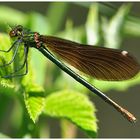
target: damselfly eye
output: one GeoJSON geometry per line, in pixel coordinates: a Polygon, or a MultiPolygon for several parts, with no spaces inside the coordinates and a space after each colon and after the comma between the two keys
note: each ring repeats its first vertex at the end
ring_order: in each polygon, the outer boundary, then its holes
{"type": "Polygon", "coordinates": [[[12,37],[13,37],[17,36],[16,32],[13,30],[9,32],[9,36],[12,37]]]}
{"type": "Polygon", "coordinates": [[[23,27],[20,25],[17,26],[10,31],[9,33],[10,37],[14,37],[21,36],[22,35],[23,27]]]}

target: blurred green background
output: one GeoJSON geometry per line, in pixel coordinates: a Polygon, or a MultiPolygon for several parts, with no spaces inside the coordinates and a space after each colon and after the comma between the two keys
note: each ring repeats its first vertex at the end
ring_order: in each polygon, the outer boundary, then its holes
{"type": "MultiPolygon", "coordinates": [[[[140,113],[139,109],[140,103],[139,101],[140,97],[139,93],[140,89],[139,83],[140,79],[139,75],[134,79],[122,82],[110,82],[98,81],[88,77],[86,79],[101,90],[118,103],[135,114],[138,120],[137,124],[131,124],[124,119],[118,112],[96,96],[92,96],[90,92],[65,74],[58,68],[44,57],[38,52],[34,50],[31,50],[29,61],[31,69],[29,67],[29,73],[27,78],[20,80],[16,79],[11,81],[1,80],[0,101],[0,137],[49,137],[53,138],[68,137],[75,137],[82,138],[88,136],[81,130],[87,131],[85,124],[81,125],[82,129],[77,128],[74,124],[70,123],[70,121],[75,122],[77,126],[79,126],[78,122],[74,120],[66,114],[62,112],[52,111],[52,106],[56,105],[57,101],[52,103],[50,98],[46,98],[46,102],[51,102],[47,104],[45,112],[47,116],[41,113],[43,104],[43,98],[31,100],[34,103],[33,110],[31,110],[29,97],[31,92],[30,87],[28,82],[33,82],[39,87],[32,90],[37,90],[41,95],[45,91],[45,97],[60,90],[71,90],[86,94],[94,104],[97,110],[96,115],[98,120],[97,124],[98,128],[97,133],[95,127],[95,132],[98,138],[139,138],[140,136],[139,129],[140,131],[140,113]],[[63,117],[67,117],[71,121],[56,118],[61,117],[61,113],[63,117]],[[35,124],[33,123],[40,114],[38,121],[35,124]],[[20,93],[27,92],[24,96],[20,93]],[[33,114],[34,108],[38,108],[33,114]],[[37,102],[36,106],[34,102],[37,102]]],[[[72,3],[60,2],[59,3],[51,2],[0,2],[0,45],[7,49],[10,45],[10,41],[7,35],[9,26],[12,26],[20,24],[28,28],[41,34],[52,35],[57,36],[86,44],[96,44],[102,46],[114,48],[118,48],[129,51],[132,54],[140,61],[140,50],[139,46],[140,40],[139,41],[140,33],[140,3],[112,3],[76,2],[72,3]]],[[[12,69],[13,68],[8,68],[6,74],[12,69]]],[[[91,132],[94,128],[87,127],[91,132]]],[[[66,93],[63,100],[67,100],[66,93]]],[[[77,106],[79,106],[77,102],[73,101],[77,106]]],[[[94,110],[91,106],[91,109],[94,113],[94,110]]],[[[4,69],[1,74],[5,73],[4,69]]],[[[1,56],[1,60],[3,58],[5,56],[1,56]]],[[[83,105],[87,103],[83,101],[83,105]]],[[[81,95],[77,96],[83,98],[81,95]]]]}

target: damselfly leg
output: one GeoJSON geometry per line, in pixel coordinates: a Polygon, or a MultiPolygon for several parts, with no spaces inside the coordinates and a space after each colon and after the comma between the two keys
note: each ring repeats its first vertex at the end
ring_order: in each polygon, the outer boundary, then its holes
{"type": "Polygon", "coordinates": [[[0,52],[4,52],[7,53],[11,51],[13,47],[14,48],[16,45],[16,43],[20,40],[16,40],[8,50],[0,50],[0,52]]]}
{"type": "MultiPolygon", "coordinates": [[[[22,65],[13,72],[8,75],[2,76],[2,78],[10,78],[18,76],[19,78],[19,76],[23,76],[27,74],[28,72],[27,56],[28,54],[28,47],[24,47],[24,61],[22,65]],[[19,74],[14,74],[16,73],[20,71],[20,70],[24,68],[25,65],[25,73],[19,74]]],[[[0,66],[1,68],[4,67],[8,66],[13,63],[15,59],[20,45],[22,41],[23,40],[16,40],[11,47],[7,50],[0,50],[0,52],[4,52],[6,53],[10,52],[15,46],[15,49],[11,60],[9,60],[11,61],[5,64],[0,66]]]]}
{"type": "Polygon", "coordinates": [[[9,50],[6,51],[2,50],[2,52],[9,52],[12,48],[16,47],[13,55],[11,60],[9,60],[11,61],[5,64],[0,66],[0,67],[4,67],[10,65],[14,60],[17,54],[19,46],[20,46],[20,40],[19,40],[15,42],[14,45],[11,46],[9,50]]]}
{"type": "Polygon", "coordinates": [[[24,47],[24,61],[22,65],[17,69],[13,72],[8,75],[2,77],[5,78],[10,78],[23,76],[27,74],[28,72],[28,65],[27,61],[28,51],[28,47],[24,47]],[[25,65],[25,72],[21,74],[14,74],[16,73],[23,69],[24,67],[25,65]]]}

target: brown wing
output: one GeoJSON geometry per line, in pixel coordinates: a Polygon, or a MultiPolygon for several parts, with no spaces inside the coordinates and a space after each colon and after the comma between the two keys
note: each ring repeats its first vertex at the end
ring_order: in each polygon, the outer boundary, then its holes
{"type": "Polygon", "coordinates": [[[40,36],[40,41],[44,42],[45,45],[53,52],[67,62],[79,70],[100,80],[107,80],[114,81],[125,80],[129,79],[133,77],[139,72],[140,68],[140,66],[134,57],[131,56],[128,52],[120,50],[92,46],[88,45],[84,45],[56,37],[46,36],[40,36]]]}

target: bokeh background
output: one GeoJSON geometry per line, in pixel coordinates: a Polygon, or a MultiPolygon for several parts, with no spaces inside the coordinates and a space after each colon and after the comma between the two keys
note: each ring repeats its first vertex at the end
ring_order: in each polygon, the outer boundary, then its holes
{"type": "MultiPolygon", "coordinates": [[[[88,38],[85,31],[85,28],[93,23],[97,23],[101,29],[104,17],[105,23],[111,21],[112,17],[118,12],[120,7],[124,4],[129,4],[127,3],[120,3],[116,2],[112,3],[98,3],[98,9],[99,21],[96,20],[89,22],[88,21],[89,12],[91,8],[91,5],[93,5],[93,14],[97,13],[94,6],[95,3],[82,2],[66,3],[62,2],[58,3],[50,2],[0,2],[0,32],[6,32],[7,26],[11,24],[12,25],[21,24],[26,25],[32,29],[39,32],[43,34],[49,33],[51,35],[60,36],[74,40],[79,41],[79,40],[83,43],[88,43],[104,45],[106,46],[108,44],[112,47],[113,41],[109,33],[107,34],[108,38],[107,40],[103,35],[103,32],[100,28],[99,35],[94,28],[98,25],[94,25],[91,32],[90,37],[93,31],[93,36],[97,34],[99,38],[86,39],[88,38]],[[12,15],[10,12],[8,16],[3,12],[6,7],[16,10],[15,13],[20,14],[31,19],[26,23],[25,19],[18,19],[16,15],[12,15]],[[42,17],[47,17],[46,24],[41,24],[42,17]],[[109,42],[109,35],[111,40],[109,42]],[[78,30],[80,30],[78,34],[78,30]],[[93,39],[93,41],[89,42],[93,39]]],[[[138,80],[130,85],[123,89],[124,83],[121,88],[121,86],[116,87],[112,84],[108,83],[96,83],[96,85],[101,85],[97,88],[101,89],[110,97],[118,103],[128,109],[129,111],[134,113],[138,120],[136,124],[132,124],[128,122],[115,110],[110,106],[103,101],[97,96],[90,96],[90,98],[94,103],[96,107],[97,111],[96,115],[98,120],[98,138],[139,138],[140,136],[140,94],[140,80],[138,80]]],[[[132,53],[137,59],[140,63],[140,46],[139,48],[140,40],[140,3],[132,3],[130,11],[129,9],[128,17],[125,19],[122,27],[117,29],[122,31],[118,33],[120,36],[119,41],[114,45],[120,48],[126,50],[132,53]]],[[[13,97],[8,95],[0,94],[0,132],[6,135],[13,137],[21,137],[15,133],[20,125],[16,124],[13,120],[17,120],[17,124],[20,117],[14,118],[13,117],[19,116],[23,113],[20,114],[21,107],[20,102],[13,97]]],[[[36,126],[31,132],[35,134],[38,129],[42,130],[40,136],[34,134],[34,137],[47,137],[48,135],[47,127],[45,125],[49,126],[49,137],[54,138],[61,138],[60,119],[55,118],[40,116],[39,121],[35,124],[36,126]]],[[[49,65],[46,70],[46,78],[45,83],[49,88],[53,87],[53,81],[56,77],[54,76],[56,72],[60,73],[60,70],[52,64],[49,65]],[[54,74],[52,78],[50,74],[54,74]],[[49,71],[53,70],[53,72],[49,71]]],[[[71,124],[68,125],[71,125],[69,132],[66,137],[76,137],[80,138],[87,137],[80,129],[75,128],[75,126],[71,124]]],[[[107,31],[109,32],[109,28],[110,27],[106,26],[107,31]]],[[[25,119],[29,119],[28,113],[25,119]]],[[[27,133],[24,137],[28,137],[27,133]]],[[[71,86],[70,82],[68,86],[71,86]]],[[[119,20],[114,22],[119,22],[119,20]]],[[[25,130],[26,132],[26,125],[25,130]]]]}

